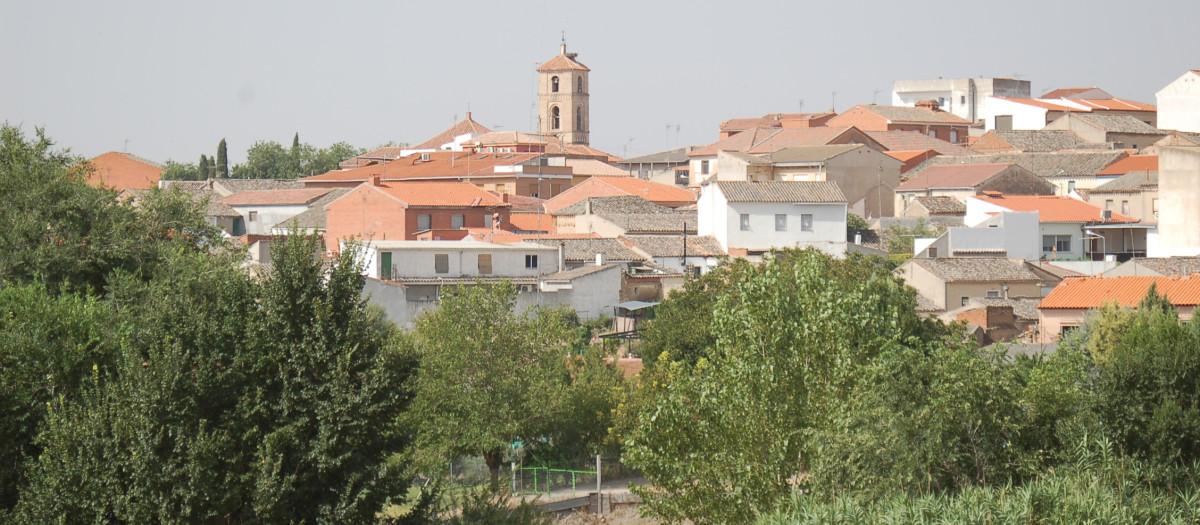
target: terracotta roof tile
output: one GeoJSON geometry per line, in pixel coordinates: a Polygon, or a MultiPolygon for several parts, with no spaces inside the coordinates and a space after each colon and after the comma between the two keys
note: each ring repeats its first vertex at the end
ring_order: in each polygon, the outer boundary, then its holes
{"type": "Polygon", "coordinates": [[[306,205],[320,198],[330,191],[329,189],[289,189],[287,190],[259,190],[245,191],[231,195],[222,199],[221,202],[229,206],[266,206],[289,205],[306,205]]]}
{"type": "MultiPolygon", "coordinates": [[[[968,198],[976,199],[1002,207],[1012,211],[1039,211],[1039,222],[1100,223],[1103,208],[1065,196],[1033,196],[1005,195],[998,197],[983,195],[976,195],[968,198]]],[[[1118,213],[1113,212],[1110,219],[1102,222],[1109,223],[1136,223],[1140,220],[1118,213]]]]}
{"type": "Polygon", "coordinates": [[[548,214],[534,213],[511,213],[509,217],[509,224],[514,228],[525,231],[536,232],[551,232],[554,228],[554,218],[548,214]]]}
{"type": "Polygon", "coordinates": [[[942,155],[951,156],[959,156],[972,155],[976,152],[964,146],[952,144],[950,142],[926,135],[917,131],[907,131],[892,130],[888,131],[864,131],[867,135],[888,150],[901,150],[908,151],[933,149],[942,155]]]}
{"type": "Polygon", "coordinates": [[[892,122],[912,122],[927,123],[931,122],[968,125],[970,122],[949,112],[943,111],[934,111],[923,107],[892,106],[869,104],[856,107],[883,117],[892,122]]]}
{"type": "Polygon", "coordinates": [[[631,173],[624,169],[613,166],[603,161],[592,159],[566,159],[565,163],[572,168],[573,175],[590,177],[592,176],[615,177],[632,177],[631,173]]]}
{"type": "Polygon", "coordinates": [[[536,70],[540,72],[571,71],[569,70],[590,71],[590,69],[574,59],[575,53],[557,55],[539,66],[536,70]]]}
{"type": "Polygon", "coordinates": [[[1072,99],[1072,101],[1099,110],[1138,111],[1157,112],[1157,106],[1120,98],[1113,98],[1111,99],[1072,99]]]}
{"type": "Polygon", "coordinates": [[[770,153],[786,148],[796,146],[829,145],[853,128],[847,127],[817,127],[815,128],[752,128],[706,146],[698,148],[689,153],[689,157],[714,156],[719,151],[737,151],[754,154],[770,153]]]}
{"type": "Polygon", "coordinates": [[[1099,171],[1096,175],[1123,175],[1133,171],[1150,172],[1158,172],[1158,155],[1132,155],[1128,157],[1118,161],[1099,171]]]}
{"type": "Polygon", "coordinates": [[[1074,149],[1084,142],[1076,134],[1068,130],[1024,130],[1002,131],[993,130],[988,132],[994,135],[1017,150],[1024,152],[1047,152],[1074,149]]]}
{"type": "Polygon", "coordinates": [[[1115,303],[1123,307],[1134,307],[1145,297],[1151,285],[1155,285],[1158,293],[1164,296],[1175,306],[1193,306],[1200,305],[1200,276],[1184,277],[1149,277],[1133,276],[1111,277],[1092,277],[1065,279],[1046,296],[1037,307],[1041,309],[1091,309],[1110,303],[1115,303]]]}
{"type": "MultiPolygon", "coordinates": [[[[654,257],[682,257],[684,253],[684,237],[678,233],[674,235],[627,235],[621,238],[625,242],[654,257]]],[[[686,240],[687,248],[686,252],[689,257],[694,256],[716,257],[726,255],[720,244],[714,236],[705,236],[687,235],[686,240]]]]}
{"type": "Polygon", "coordinates": [[[1088,91],[1099,89],[1096,87],[1076,87],[1074,88],[1058,88],[1046,93],[1041,96],[1041,98],[1052,99],[1068,98],[1074,95],[1088,91]]]}
{"type": "Polygon", "coordinates": [[[88,161],[92,170],[88,175],[88,182],[93,185],[117,190],[132,189],[149,189],[157,186],[164,168],[161,164],[125,152],[108,152],[93,158],[88,161]]]}
{"type": "Polygon", "coordinates": [[[479,176],[495,175],[497,167],[515,166],[529,163],[543,155],[539,153],[477,153],[441,151],[415,154],[383,164],[345,170],[335,170],[323,174],[302,178],[301,182],[368,181],[374,175],[379,175],[383,181],[395,181],[409,179],[460,179],[479,176]],[[420,160],[425,156],[430,160],[420,160]]]}

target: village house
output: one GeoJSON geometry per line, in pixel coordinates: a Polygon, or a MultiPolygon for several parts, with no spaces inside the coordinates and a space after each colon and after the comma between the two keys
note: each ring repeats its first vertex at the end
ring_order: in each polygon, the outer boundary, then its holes
{"type": "Polygon", "coordinates": [[[689,160],[687,154],[696,148],[690,146],[688,147],[620,160],[615,164],[638,178],[661,184],[677,185],[686,187],[688,183],[689,160]]]}
{"type": "Polygon", "coordinates": [[[717,239],[712,235],[702,236],[681,233],[672,235],[628,235],[620,237],[619,240],[657,265],[677,272],[698,274],[705,273],[719,264],[720,258],[726,255],[717,239]]]}
{"type": "Polygon", "coordinates": [[[715,237],[725,253],[758,261],[763,255],[782,248],[815,248],[836,257],[842,257],[847,249],[846,234],[847,202],[837,185],[830,182],[782,182],[713,181],[703,186],[699,204],[699,235],[715,237]]]}
{"type": "Polygon", "coordinates": [[[984,131],[991,131],[1040,130],[1045,128],[1048,124],[1072,111],[1084,111],[1081,107],[1044,100],[1027,98],[993,96],[989,98],[986,111],[980,115],[984,123],[984,131]]]}
{"type": "Polygon", "coordinates": [[[948,197],[964,202],[967,197],[989,191],[1018,195],[1053,195],[1056,189],[1054,185],[1015,163],[982,163],[978,164],[940,164],[931,166],[905,181],[895,188],[895,209],[900,210],[902,216],[929,216],[928,201],[920,204],[910,215],[909,210],[918,197],[948,197]]]}
{"type": "Polygon", "coordinates": [[[240,192],[221,199],[222,203],[232,208],[242,216],[248,235],[269,235],[274,226],[293,218],[309,209],[309,205],[328,193],[331,189],[292,189],[288,190],[256,190],[240,192]]]}
{"type": "Polygon", "coordinates": [[[1135,308],[1146,296],[1151,286],[1155,287],[1158,294],[1165,297],[1175,308],[1181,321],[1190,321],[1196,306],[1200,303],[1200,276],[1174,277],[1123,276],[1119,277],[1090,277],[1065,279],[1038,304],[1041,342],[1046,343],[1059,341],[1065,335],[1083,325],[1088,312],[1107,304],[1115,304],[1120,307],[1135,308]]]}
{"type": "Polygon", "coordinates": [[[1132,156],[1101,171],[1098,176],[1114,176],[1117,177],[1087,192],[1087,202],[1104,209],[1130,216],[1142,222],[1149,223],[1157,223],[1159,199],[1158,185],[1157,156],[1132,156]]]}
{"type": "Polygon", "coordinates": [[[695,210],[678,210],[658,205],[637,196],[626,195],[611,197],[590,197],[551,213],[555,220],[555,231],[563,233],[595,233],[602,237],[613,238],[628,234],[681,233],[685,231],[694,234],[696,230],[697,216],[695,210]]]}
{"type": "Polygon", "coordinates": [[[1037,212],[1039,217],[1039,229],[1043,260],[1073,260],[1077,259],[1102,260],[1110,255],[1119,261],[1146,255],[1148,232],[1153,229],[1153,225],[1141,224],[1134,218],[1104,209],[1073,198],[1060,196],[1023,196],[988,192],[967,198],[966,226],[982,224],[996,214],[1008,211],[1037,212]]]}
{"type": "Polygon", "coordinates": [[[850,211],[867,219],[894,215],[893,190],[899,182],[900,169],[902,162],[875,149],[859,144],[840,144],[821,146],[795,146],[764,154],[754,155],[733,151],[718,152],[716,181],[825,181],[835,183],[848,201],[850,211]]]}
{"type": "Polygon", "coordinates": [[[1043,291],[1052,288],[1059,282],[1059,278],[1021,259],[1004,257],[981,257],[943,258],[912,258],[895,270],[896,275],[917,291],[932,308],[926,313],[939,314],[966,305],[973,298],[1043,297],[1043,291]]]}
{"type": "Polygon", "coordinates": [[[1048,124],[1044,129],[1049,130],[1064,130],[1073,132],[1084,141],[1094,143],[1111,143],[1115,149],[1137,149],[1150,146],[1168,134],[1135,117],[1127,115],[1113,115],[1094,113],[1083,113],[1071,112],[1048,124]]]}
{"type": "Polygon", "coordinates": [[[792,129],[818,127],[826,126],[830,120],[837,115],[832,112],[823,113],[772,113],[756,118],[739,118],[731,119],[720,124],[719,139],[724,139],[747,130],[758,128],[787,128],[792,129]]]}
{"type": "Polygon", "coordinates": [[[936,100],[917,102],[915,107],[871,105],[858,105],[830,119],[827,124],[832,127],[848,127],[852,126],[864,131],[914,131],[955,144],[966,143],[971,122],[941,109],[936,100]]]}
{"type": "Polygon", "coordinates": [[[963,156],[959,157],[941,156],[933,158],[909,172],[908,177],[913,178],[919,176],[921,172],[932,166],[944,164],[956,164],[1011,163],[1016,164],[1052,183],[1057,187],[1056,195],[1069,195],[1078,189],[1091,189],[1103,183],[1097,181],[1097,173],[1116,162],[1129,156],[1126,151],[1079,151],[1037,152],[963,156]]]}
{"type": "Polygon", "coordinates": [[[339,251],[341,243],[351,240],[413,240],[422,230],[461,230],[467,228],[497,228],[508,224],[511,204],[471,184],[460,182],[398,182],[384,183],[375,177],[369,184],[362,184],[326,206],[327,226],[326,245],[328,250],[339,251]]]}
{"type": "Polygon", "coordinates": [[[722,139],[714,143],[695,149],[687,154],[690,160],[689,175],[689,187],[696,188],[717,174],[717,161],[718,153],[723,151],[738,152],[754,155],[772,153],[789,147],[842,144],[863,144],[882,152],[888,149],[860,129],[852,127],[832,127],[824,126],[812,128],[753,128],[722,139]]]}

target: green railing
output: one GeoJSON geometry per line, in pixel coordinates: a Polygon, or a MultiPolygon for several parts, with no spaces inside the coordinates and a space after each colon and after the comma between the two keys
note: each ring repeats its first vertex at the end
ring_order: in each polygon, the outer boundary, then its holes
{"type": "Polygon", "coordinates": [[[564,489],[569,484],[572,496],[575,496],[577,485],[582,477],[586,481],[594,482],[598,472],[594,470],[557,469],[546,467],[519,467],[514,472],[514,494],[549,494],[557,488],[564,489]]]}

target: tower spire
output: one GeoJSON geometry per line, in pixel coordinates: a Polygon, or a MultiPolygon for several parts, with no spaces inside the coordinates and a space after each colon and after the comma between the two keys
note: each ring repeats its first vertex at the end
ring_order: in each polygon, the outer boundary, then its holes
{"type": "Polygon", "coordinates": [[[565,29],[560,32],[561,34],[560,51],[560,55],[566,55],[565,33],[565,29]]]}

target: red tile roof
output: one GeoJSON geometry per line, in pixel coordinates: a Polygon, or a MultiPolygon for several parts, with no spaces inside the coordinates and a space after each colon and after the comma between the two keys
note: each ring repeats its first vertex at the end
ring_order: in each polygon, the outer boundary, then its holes
{"type": "Polygon", "coordinates": [[[590,71],[590,69],[574,59],[576,55],[575,53],[565,53],[565,45],[560,53],[556,56],[544,63],[536,69],[539,72],[567,71],[571,70],[590,71]]]}
{"type": "Polygon", "coordinates": [[[127,189],[149,189],[157,186],[164,166],[155,162],[128,153],[118,152],[108,152],[91,159],[89,163],[92,170],[88,175],[88,182],[95,186],[104,187],[120,191],[127,189]]]}
{"type": "Polygon", "coordinates": [[[942,155],[953,156],[960,156],[975,155],[974,151],[964,146],[953,144],[947,141],[933,137],[917,131],[887,130],[889,131],[864,131],[866,135],[888,150],[903,150],[907,151],[932,149],[942,155]]]}
{"type": "Polygon", "coordinates": [[[1099,171],[1096,175],[1122,175],[1136,171],[1145,171],[1154,172],[1158,171],[1158,155],[1132,155],[1118,161],[1099,171]]]}
{"type": "Polygon", "coordinates": [[[1200,305],[1200,274],[1184,277],[1163,277],[1129,276],[1103,278],[1099,277],[1071,278],[1064,280],[1047,295],[1037,306],[1041,309],[1089,309],[1112,303],[1125,307],[1135,307],[1146,295],[1151,285],[1155,284],[1158,294],[1166,297],[1175,306],[1193,306],[1200,305]]]}
{"type": "Polygon", "coordinates": [[[489,133],[491,130],[473,120],[471,113],[468,111],[465,119],[455,124],[454,126],[415,146],[409,149],[438,149],[444,144],[452,142],[455,137],[466,134],[478,134],[489,133]]]}
{"type": "Polygon", "coordinates": [[[396,198],[410,206],[427,207],[484,207],[495,208],[512,206],[492,194],[472,184],[463,182],[395,182],[380,185],[377,189],[396,198]]]}
{"type": "Polygon", "coordinates": [[[240,192],[221,199],[221,203],[230,206],[270,206],[293,205],[305,205],[321,197],[330,191],[329,189],[293,189],[289,190],[257,190],[240,192]]]}
{"type": "Polygon", "coordinates": [[[912,160],[917,159],[925,160],[930,157],[939,155],[936,150],[930,149],[921,149],[917,150],[896,150],[885,152],[885,154],[906,163],[912,160]]]}
{"type": "MultiPolygon", "coordinates": [[[[1036,196],[1004,195],[998,196],[979,195],[970,197],[1014,211],[1039,211],[1039,222],[1065,222],[1100,223],[1102,208],[1066,196],[1036,196]]],[[[1113,212],[1110,219],[1103,223],[1136,223],[1140,221],[1128,216],[1113,212]]]]}
{"type": "Polygon", "coordinates": [[[510,213],[509,224],[513,227],[525,231],[531,231],[550,232],[554,230],[555,224],[554,217],[548,214],[536,213],[510,213]]]}
{"type": "Polygon", "coordinates": [[[895,190],[923,190],[931,188],[973,188],[1014,165],[1010,163],[983,163],[981,164],[944,164],[931,166],[914,177],[897,186],[895,190]]]}

